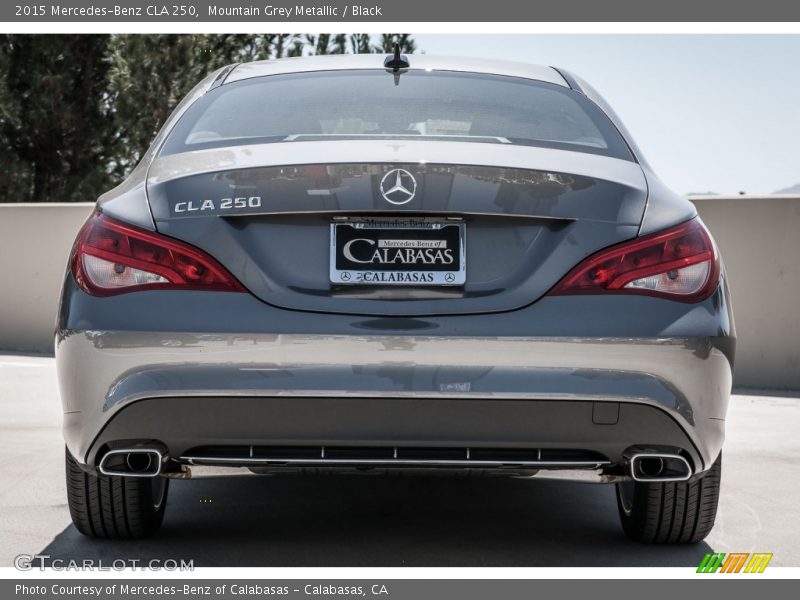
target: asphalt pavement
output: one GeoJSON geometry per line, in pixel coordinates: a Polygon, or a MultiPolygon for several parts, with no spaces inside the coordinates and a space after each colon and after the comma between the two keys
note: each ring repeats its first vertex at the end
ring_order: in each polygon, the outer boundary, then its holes
{"type": "Polygon", "coordinates": [[[12,566],[14,555],[39,553],[62,559],[192,559],[195,566],[696,566],[707,552],[772,552],[774,566],[800,566],[800,484],[800,397],[736,395],[732,398],[727,427],[721,503],[716,526],[705,542],[693,546],[653,547],[627,541],[620,528],[612,486],[565,482],[463,477],[291,476],[230,478],[171,482],[165,525],[157,535],[144,541],[101,541],[84,538],[71,526],[65,495],[61,417],[53,358],[0,355],[0,544],[0,566],[12,566]]]}

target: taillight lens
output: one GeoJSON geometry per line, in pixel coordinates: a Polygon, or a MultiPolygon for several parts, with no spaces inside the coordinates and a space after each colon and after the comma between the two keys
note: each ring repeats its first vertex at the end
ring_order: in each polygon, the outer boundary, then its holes
{"type": "Polygon", "coordinates": [[[241,292],[245,290],[226,269],[210,256],[190,245],[165,236],[120,222],[95,211],[86,223],[79,234],[72,251],[71,266],[74,277],[82,289],[93,295],[104,296],[140,290],[163,289],[185,289],[241,292]]]}
{"type": "Polygon", "coordinates": [[[700,219],[696,218],[677,226],[605,249],[587,258],[574,268],[550,291],[550,295],[616,293],[652,295],[687,302],[698,302],[708,297],[716,288],[719,275],[719,258],[711,237],[700,219]]]}

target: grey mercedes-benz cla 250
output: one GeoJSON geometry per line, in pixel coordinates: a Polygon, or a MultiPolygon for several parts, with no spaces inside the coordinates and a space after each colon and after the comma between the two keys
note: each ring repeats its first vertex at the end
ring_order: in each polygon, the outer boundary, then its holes
{"type": "Polygon", "coordinates": [[[179,104],[129,178],[102,197],[75,241],[64,283],[55,343],[63,411],[69,507],[78,531],[93,537],[128,538],[149,535],[162,524],[170,478],[327,470],[477,472],[536,478],[556,477],[615,484],[623,531],[637,541],[661,543],[698,542],[713,527],[720,488],[721,454],[736,339],[725,276],[714,241],[692,205],[660,183],[615,114],[589,84],[561,69],[510,62],[396,54],[289,59],[234,65],[210,74],[179,104]]]}

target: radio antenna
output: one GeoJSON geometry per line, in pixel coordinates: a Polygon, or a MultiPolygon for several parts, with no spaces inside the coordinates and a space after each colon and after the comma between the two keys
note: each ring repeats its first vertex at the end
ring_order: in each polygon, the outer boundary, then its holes
{"type": "Polygon", "coordinates": [[[394,74],[395,85],[399,85],[400,73],[400,69],[406,69],[410,67],[410,63],[407,56],[405,54],[401,54],[399,44],[395,42],[393,54],[386,57],[384,61],[384,65],[387,69],[391,69],[394,74]]]}

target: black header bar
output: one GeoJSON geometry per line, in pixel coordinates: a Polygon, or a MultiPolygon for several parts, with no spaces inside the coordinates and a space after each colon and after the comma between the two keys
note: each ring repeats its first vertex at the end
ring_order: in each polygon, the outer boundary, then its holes
{"type": "Polygon", "coordinates": [[[483,2],[475,0],[364,0],[358,3],[320,0],[298,1],[274,0],[174,0],[163,2],[144,0],[13,0],[0,3],[0,22],[191,22],[315,23],[333,22],[650,22],[800,22],[800,3],[786,0],[761,0],[754,2],[739,0],[575,0],[494,0],[483,2]]]}

